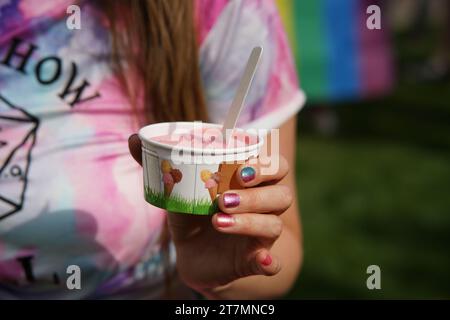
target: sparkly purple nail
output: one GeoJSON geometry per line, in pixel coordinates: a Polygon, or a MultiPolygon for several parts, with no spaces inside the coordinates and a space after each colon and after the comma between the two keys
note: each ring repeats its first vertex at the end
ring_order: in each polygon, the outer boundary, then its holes
{"type": "Polygon", "coordinates": [[[240,197],[238,194],[234,193],[225,193],[223,196],[223,201],[224,205],[226,208],[230,208],[237,207],[240,203],[240,197]]]}

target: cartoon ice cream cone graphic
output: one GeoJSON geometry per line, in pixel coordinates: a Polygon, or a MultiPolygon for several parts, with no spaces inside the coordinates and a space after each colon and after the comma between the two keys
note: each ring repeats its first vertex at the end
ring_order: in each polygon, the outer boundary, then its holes
{"type": "Polygon", "coordinates": [[[216,182],[218,182],[218,192],[219,194],[223,193],[228,190],[233,189],[240,189],[242,188],[239,183],[236,177],[236,172],[241,164],[237,163],[228,163],[224,162],[219,165],[217,175],[220,175],[220,180],[216,182]]]}
{"type": "Polygon", "coordinates": [[[205,188],[208,189],[212,203],[215,199],[217,195],[219,177],[217,173],[212,173],[208,170],[202,170],[201,173],[201,178],[202,180],[205,184],[205,188]]]}
{"type": "Polygon", "coordinates": [[[164,196],[168,198],[171,194],[175,184],[176,183],[180,182],[182,178],[182,174],[180,170],[176,169],[173,169],[169,161],[164,159],[161,163],[161,170],[163,174],[162,179],[164,186],[164,196]]]}
{"type": "Polygon", "coordinates": [[[206,183],[205,186],[206,186],[208,190],[210,195],[211,201],[215,201],[214,200],[217,194],[217,184],[213,185],[210,185],[208,188],[208,183],[206,183]]]}
{"type": "Polygon", "coordinates": [[[172,180],[170,173],[168,173],[163,177],[164,189],[164,193],[165,197],[169,197],[170,196],[174,186],[173,178],[172,180]]]}

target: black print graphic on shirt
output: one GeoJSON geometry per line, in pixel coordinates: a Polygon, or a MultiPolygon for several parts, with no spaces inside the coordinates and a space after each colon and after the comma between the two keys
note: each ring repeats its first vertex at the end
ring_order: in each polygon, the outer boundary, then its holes
{"type": "Polygon", "coordinates": [[[36,135],[39,125],[38,119],[21,108],[15,106],[0,94],[0,192],[0,221],[5,218],[21,210],[23,206],[28,181],[27,177],[31,160],[31,152],[36,142],[36,135]],[[7,135],[4,133],[8,131],[7,135]]]}
{"type": "MultiPolygon", "coordinates": [[[[39,49],[37,45],[26,43],[20,38],[13,38],[3,58],[0,58],[0,65],[11,68],[24,75],[29,75],[30,73],[33,54],[39,49]]],[[[90,84],[85,78],[80,82],[77,78],[78,71],[77,64],[73,60],[70,64],[70,74],[59,92],[56,93],[58,97],[72,107],[80,103],[88,101],[100,97],[100,93],[97,91],[89,95],[85,93],[90,84]]],[[[49,85],[61,80],[63,62],[61,58],[57,56],[48,56],[34,62],[33,74],[36,80],[42,85],[49,85]],[[44,75],[44,70],[46,71],[44,75]]]]}
{"type": "MultiPolygon", "coordinates": [[[[0,221],[9,216],[21,210],[24,204],[25,194],[28,182],[27,177],[31,160],[31,152],[36,142],[36,135],[39,125],[39,119],[24,109],[14,105],[0,92],[0,221]]],[[[26,42],[19,38],[13,38],[6,47],[0,47],[0,52],[5,52],[0,57],[0,73],[3,68],[11,69],[24,76],[33,76],[38,83],[43,86],[54,84],[62,80],[61,87],[55,94],[72,108],[78,104],[100,97],[100,92],[87,93],[90,83],[85,79],[79,79],[77,64],[71,61],[68,75],[63,74],[63,60],[57,56],[45,56],[37,60],[33,58],[39,49],[37,45],[26,42]]]]}

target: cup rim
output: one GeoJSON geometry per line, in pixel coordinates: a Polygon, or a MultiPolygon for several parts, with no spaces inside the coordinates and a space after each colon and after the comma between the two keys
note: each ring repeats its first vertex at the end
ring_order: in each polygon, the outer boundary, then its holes
{"type": "MultiPolygon", "coordinates": [[[[258,142],[249,146],[228,148],[200,148],[181,146],[173,146],[152,140],[144,136],[144,131],[148,131],[151,127],[160,126],[167,126],[174,123],[183,124],[192,124],[196,122],[182,121],[177,121],[175,122],[161,122],[148,125],[141,128],[138,133],[139,138],[144,142],[153,146],[169,150],[183,151],[184,152],[199,154],[216,155],[233,154],[244,153],[255,150],[261,147],[264,142],[264,138],[260,135],[256,135],[258,142]]],[[[216,124],[204,122],[201,124],[210,127],[222,128],[220,124],[216,124]]],[[[246,129],[238,128],[234,129],[240,131],[246,131],[246,129]]],[[[144,145],[141,147],[144,148],[144,145]]]]}

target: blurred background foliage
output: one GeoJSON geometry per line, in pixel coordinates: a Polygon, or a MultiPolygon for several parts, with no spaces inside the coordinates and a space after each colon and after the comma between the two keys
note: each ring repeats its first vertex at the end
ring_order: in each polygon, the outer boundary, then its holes
{"type": "Polygon", "coordinates": [[[395,23],[400,20],[394,11],[389,14],[395,19],[392,37],[396,66],[396,85],[389,94],[373,99],[308,104],[299,115],[297,161],[298,192],[304,233],[304,264],[300,277],[287,298],[450,298],[450,90],[448,38],[448,17],[440,20],[435,16],[449,11],[447,1],[441,1],[437,11],[411,16],[408,23],[395,23]],[[366,268],[373,263],[381,267],[381,290],[368,290],[366,286],[366,268]],[[444,57],[434,69],[433,64],[437,56],[444,57]]]}

